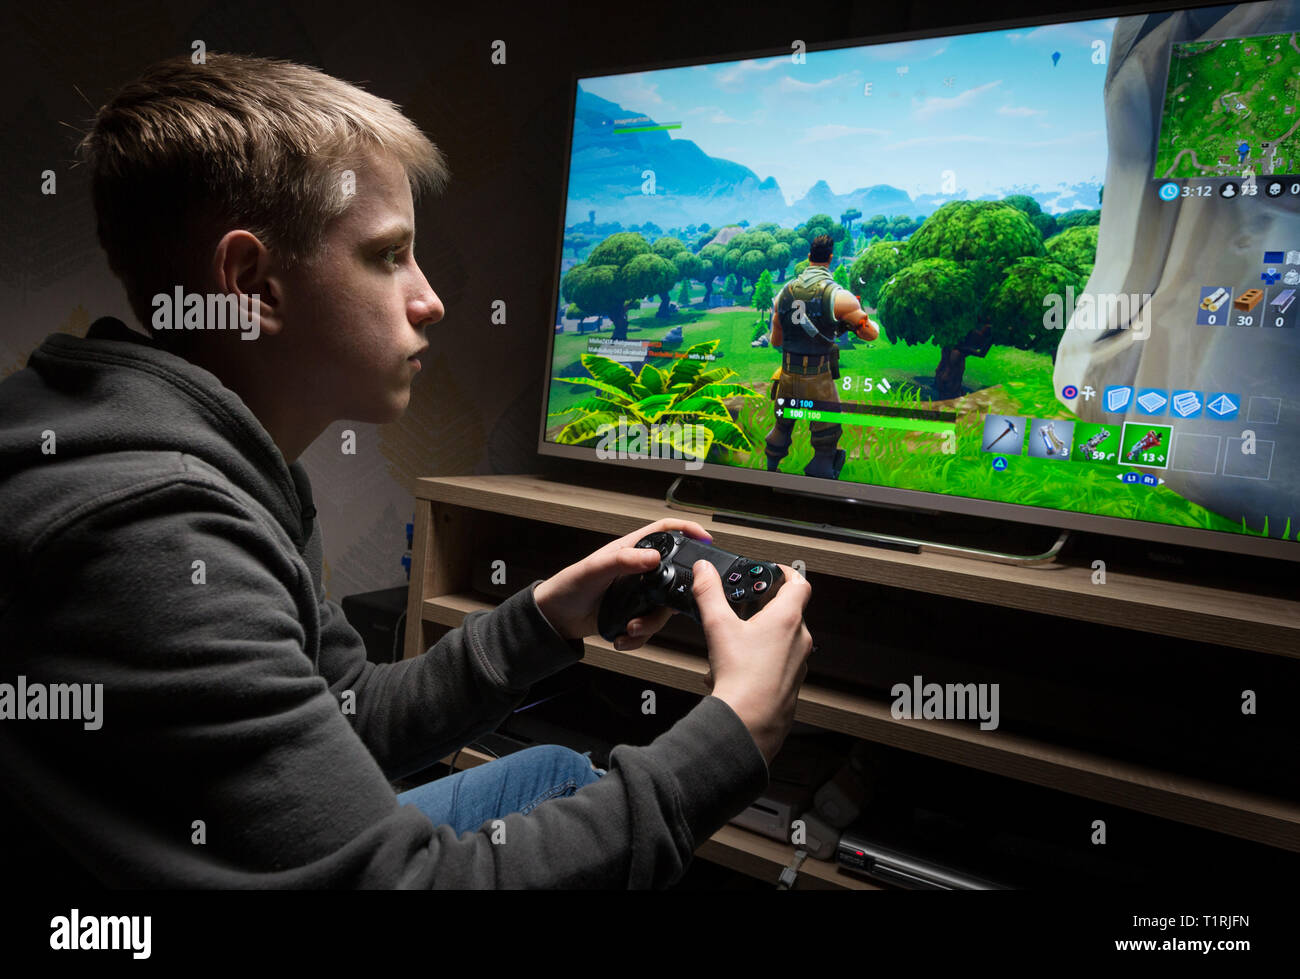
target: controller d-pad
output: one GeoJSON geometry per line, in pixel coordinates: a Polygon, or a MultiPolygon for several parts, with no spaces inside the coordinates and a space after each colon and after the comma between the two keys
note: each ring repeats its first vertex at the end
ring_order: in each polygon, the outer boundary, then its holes
{"type": "Polygon", "coordinates": [[[658,551],[662,559],[667,557],[674,550],[674,543],[671,535],[664,532],[657,532],[647,536],[637,543],[636,548],[652,548],[658,551]]]}

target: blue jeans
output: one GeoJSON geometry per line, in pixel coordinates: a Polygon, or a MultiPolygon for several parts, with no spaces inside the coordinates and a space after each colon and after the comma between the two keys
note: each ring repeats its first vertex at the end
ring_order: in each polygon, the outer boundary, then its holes
{"type": "Polygon", "coordinates": [[[580,788],[598,780],[606,771],[594,768],[587,756],[557,745],[541,745],[525,749],[477,767],[442,777],[397,795],[398,803],[414,805],[426,814],[435,825],[450,825],[458,835],[479,829],[484,823],[516,812],[526,814],[548,800],[572,795],[580,788]]]}

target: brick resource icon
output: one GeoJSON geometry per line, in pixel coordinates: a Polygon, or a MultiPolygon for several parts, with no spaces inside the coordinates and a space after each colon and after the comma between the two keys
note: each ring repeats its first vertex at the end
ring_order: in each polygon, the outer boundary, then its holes
{"type": "Polygon", "coordinates": [[[1262,300],[1264,295],[1263,291],[1257,288],[1251,288],[1242,293],[1232,304],[1237,309],[1244,312],[1249,312],[1262,300]]]}

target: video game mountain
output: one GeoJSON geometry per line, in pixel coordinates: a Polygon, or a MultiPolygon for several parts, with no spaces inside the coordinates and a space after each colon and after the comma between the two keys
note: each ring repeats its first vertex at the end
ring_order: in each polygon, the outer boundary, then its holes
{"type": "MultiPolygon", "coordinates": [[[[660,125],[662,121],[579,88],[576,105],[566,229],[585,222],[593,209],[598,223],[616,221],[627,227],[652,222],[663,229],[704,221],[717,226],[745,219],[751,224],[769,221],[793,228],[818,212],[837,216],[854,207],[864,215],[908,216],[927,215],[955,197],[929,194],[914,198],[902,189],[885,184],[869,185],[836,195],[825,180],[818,180],[801,198],[790,204],[774,176],[761,177],[744,164],[708,155],[694,142],[665,130],[622,134],[611,139],[616,123],[648,119],[638,125],[660,125]],[[653,171],[654,194],[644,193],[645,171],[653,171]]],[[[1057,212],[1078,208],[1096,208],[1099,183],[1086,182],[1054,187],[1008,188],[1004,193],[984,195],[980,199],[999,199],[1009,193],[1025,193],[1035,197],[1046,210],[1057,212]]]]}

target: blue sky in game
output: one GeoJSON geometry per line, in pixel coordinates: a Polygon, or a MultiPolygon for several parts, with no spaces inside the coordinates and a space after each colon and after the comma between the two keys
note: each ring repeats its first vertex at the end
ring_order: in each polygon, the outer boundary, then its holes
{"type": "Polygon", "coordinates": [[[662,123],[681,122],[671,138],[693,140],[706,154],[744,164],[761,178],[776,177],[788,203],[803,196],[817,180],[824,179],[836,195],[874,184],[889,184],[913,195],[953,193],[943,185],[945,171],[952,171],[957,189],[972,197],[1017,187],[1104,180],[1106,161],[1106,129],[1102,95],[1107,65],[1094,63],[1094,42],[1103,41],[1107,60],[1116,20],[1109,19],[806,53],[804,64],[795,64],[791,55],[583,79],[580,88],[662,123]]]}

